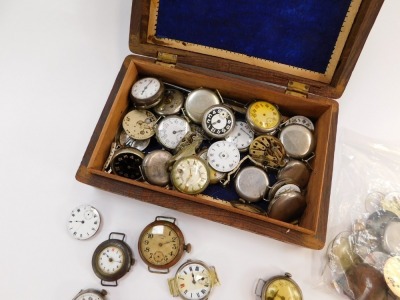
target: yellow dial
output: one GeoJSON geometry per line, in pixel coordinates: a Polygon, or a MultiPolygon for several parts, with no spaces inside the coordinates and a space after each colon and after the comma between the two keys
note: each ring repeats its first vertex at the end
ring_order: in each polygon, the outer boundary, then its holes
{"type": "Polygon", "coordinates": [[[171,181],[176,189],[183,193],[190,194],[197,194],[203,191],[208,185],[210,181],[209,171],[206,163],[200,158],[192,156],[182,158],[175,163],[171,171],[171,181]]]}
{"type": "Polygon", "coordinates": [[[160,273],[168,273],[168,268],[174,265],[182,256],[184,251],[190,252],[191,247],[190,244],[185,245],[183,235],[180,229],[175,224],[175,219],[167,217],[157,217],[155,221],[146,226],[143,230],[139,238],[138,247],[140,256],[149,267],[149,271],[160,273]],[[152,269],[162,270],[166,270],[166,272],[155,271],[152,269]]]}
{"type": "Polygon", "coordinates": [[[248,123],[252,128],[255,131],[259,133],[270,133],[277,129],[280,123],[281,119],[281,115],[276,106],[275,106],[268,102],[264,101],[257,101],[250,104],[247,110],[246,115],[246,119],[248,123]]]}
{"type": "Polygon", "coordinates": [[[297,300],[302,299],[301,292],[297,285],[293,282],[285,278],[281,278],[283,279],[277,279],[270,283],[268,287],[264,296],[263,300],[279,300],[288,299],[297,300]]]}
{"type": "Polygon", "coordinates": [[[388,286],[393,293],[398,297],[400,297],[400,256],[393,256],[387,260],[384,266],[384,270],[383,271],[385,280],[388,286]]]}

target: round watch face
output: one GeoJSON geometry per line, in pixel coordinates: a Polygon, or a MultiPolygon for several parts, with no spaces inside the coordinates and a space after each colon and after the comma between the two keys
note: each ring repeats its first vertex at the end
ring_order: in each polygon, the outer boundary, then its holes
{"type": "Polygon", "coordinates": [[[75,300],[105,300],[105,295],[107,295],[107,292],[104,290],[100,291],[93,289],[88,289],[80,292],[77,296],[72,299],[75,300]]]}
{"type": "Polygon", "coordinates": [[[145,110],[132,110],[125,115],[122,124],[123,128],[128,135],[134,139],[140,140],[144,140],[148,139],[154,135],[154,127],[157,120],[153,113],[149,111],[145,110]]]}
{"type": "Polygon", "coordinates": [[[188,116],[194,123],[201,124],[203,119],[204,112],[210,107],[217,104],[220,104],[220,99],[217,94],[213,91],[208,89],[203,88],[199,88],[194,90],[189,93],[187,97],[184,105],[186,113],[188,116]]]}
{"type": "Polygon", "coordinates": [[[159,104],[156,105],[153,109],[154,112],[160,115],[164,116],[169,115],[176,114],[179,112],[183,105],[184,101],[184,96],[182,92],[178,90],[174,89],[166,89],[163,97],[159,104]]]}
{"type": "Polygon", "coordinates": [[[314,126],[311,120],[308,118],[304,116],[294,116],[290,118],[289,119],[287,122],[288,126],[290,124],[296,124],[304,126],[308,128],[309,130],[314,131],[314,126]]]}
{"type": "Polygon", "coordinates": [[[178,289],[180,296],[184,299],[197,299],[195,300],[207,299],[211,291],[212,286],[212,282],[211,275],[208,268],[200,262],[189,262],[191,263],[186,263],[180,267],[175,276],[178,289]]]}
{"type": "Polygon", "coordinates": [[[175,188],[179,191],[188,194],[197,194],[201,192],[208,186],[209,182],[209,171],[207,165],[205,161],[197,157],[193,156],[189,156],[180,159],[176,162],[174,164],[171,171],[171,180],[175,188]]]}
{"type": "Polygon", "coordinates": [[[294,281],[287,277],[283,276],[278,276],[275,278],[273,278],[266,283],[263,293],[262,300],[281,299],[302,300],[302,293],[299,287],[294,281]]]}
{"type": "Polygon", "coordinates": [[[139,238],[138,245],[140,256],[149,267],[156,269],[167,269],[176,264],[182,256],[184,251],[186,248],[183,235],[181,231],[174,223],[164,220],[156,220],[144,228],[139,238]]]}
{"type": "Polygon", "coordinates": [[[228,142],[234,143],[239,150],[239,151],[243,151],[247,150],[251,143],[254,139],[254,133],[250,127],[246,122],[240,121],[236,121],[235,125],[232,131],[224,139],[228,142]]]}
{"type": "MultiPolygon", "coordinates": [[[[226,177],[226,173],[217,171],[210,166],[208,165],[209,172],[210,178],[210,184],[214,184],[218,183],[226,177]]],[[[200,158],[207,162],[207,157],[208,149],[205,149],[201,151],[200,152],[198,155],[200,158]]]]}
{"type": "Polygon", "coordinates": [[[134,179],[139,179],[142,175],[140,168],[143,162],[144,154],[137,149],[129,148],[121,149],[116,151],[111,161],[111,167],[114,174],[127,178],[134,179]]]}
{"type": "Polygon", "coordinates": [[[186,134],[190,131],[190,127],[188,122],[184,118],[177,116],[168,116],[161,120],[156,128],[156,137],[160,144],[169,149],[175,149],[186,134]]]}
{"type": "Polygon", "coordinates": [[[119,279],[126,274],[129,270],[134,261],[130,247],[122,240],[116,239],[109,239],[100,244],[95,250],[92,259],[92,266],[93,270],[98,277],[102,280],[107,281],[115,281],[119,279]]]}
{"type": "Polygon", "coordinates": [[[92,206],[88,205],[81,205],[72,210],[70,217],[68,221],[68,230],[74,238],[79,240],[83,240],[87,239],[91,237],[98,231],[101,221],[99,212],[92,206]]]}
{"type": "Polygon", "coordinates": [[[217,141],[210,146],[207,155],[207,160],[210,166],[216,170],[220,172],[229,172],[233,170],[239,164],[240,160],[240,153],[235,144],[225,141],[217,141]]]}
{"type": "Polygon", "coordinates": [[[214,105],[206,110],[203,115],[202,126],[208,136],[215,138],[223,138],[231,132],[234,128],[235,121],[235,117],[233,111],[227,107],[223,105],[214,105]]]}
{"type": "Polygon", "coordinates": [[[164,91],[164,85],[159,79],[151,77],[147,77],[139,80],[134,83],[131,90],[131,96],[132,100],[136,107],[141,108],[148,108],[152,107],[156,105],[161,101],[164,91]]]}
{"type": "Polygon", "coordinates": [[[268,102],[264,101],[257,101],[250,104],[247,110],[246,115],[246,119],[249,124],[253,129],[255,131],[259,133],[270,133],[276,130],[280,123],[281,119],[281,115],[276,106],[275,106],[268,102]]]}

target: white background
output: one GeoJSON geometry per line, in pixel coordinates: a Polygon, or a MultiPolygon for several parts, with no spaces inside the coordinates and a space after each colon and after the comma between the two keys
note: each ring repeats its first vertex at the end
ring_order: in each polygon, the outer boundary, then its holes
{"type": "MultiPolygon", "coordinates": [[[[137,252],[137,239],[143,227],[159,215],[175,216],[187,240],[193,245],[193,251],[183,257],[201,259],[217,268],[222,285],[214,289],[211,299],[254,299],[254,287],[257,280],[289,271],[302,288],[305,299],[343,299],[322,282],[321,273],[324,262],[324,251],[314,251],[283,243],[199,218],[102,191],[75,181],[75,174],[99,116],[125,56],[129,55],[128,42],[131,0],[116,0],[0,0],[0,166],[0,197],[1,201],[0,222],[0,299],[71,299],[82,288],[102,288],[91,267],[91,257],[96,246],[108,237],[110,231],[126,232],[128,242],[134,250],[137,261],[129,273],[120,280],[118,288],[108,288],[108,299],[120,300],[131,299],[151,300],[170,299],[166,280],[176,272],[176,265],[169,275],[155,275],[148,272],[137,252]],[[70,211],[76,206],[84,203],[94,205],[101,212],[103,224],[98,234],[88,241],[77,241],[70,237],[66,229],[66,224],[70,211]]],[[[399,144],[400,78],[400,0],[387,0],[380,13],[345,92],[339,101],[340,107],[335,175],[340,171],[340,138],[346,128],[372,139],[379,138],[386,142],[399,144]]],[[[332,194],[331,207],[337,206],[341,198],[332,194]]],[[[328,239],[336,234],[328,229],[328,239]]],[[[337,217],[330,215],[330,223],[337,217]]]]}

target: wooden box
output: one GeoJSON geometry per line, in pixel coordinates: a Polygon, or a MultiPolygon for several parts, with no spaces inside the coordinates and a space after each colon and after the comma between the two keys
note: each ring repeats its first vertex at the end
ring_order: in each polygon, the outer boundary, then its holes
{"type": "MultiPolygon", "coordinates": [[[[179,6],[200,3],[191,1],[141,0],[133,0],[129,45],[133,55],[126,57],[93,134],[76,175],[77,180],[102,189],[221,223],[279,240],[319,250],[324,246],[326,234],[338,112],[338,104],[334,99],[342,94],[381,6],[384,0],[361,0],[331,1],[331,11],[340,6],[346,9],[326,68],[323,72],[312,71],[263,58],[259,58],[210,45],[198,45],[195,38],[188,36],[189,41],[169,37],[168,29],[158,36],[159,25],[166,24],[172,28],[176,25],[179,30],[178,22],[190,22],[190,15],[169,24],[159,9],[163,9],[169,14],[179,6]],[[112,142],[124,116],[128,112],[130,90],[134,82],[142,76],[153,76],[190,89],[205,87],[218,90],[223,96],[245,103],[255,99],[262,99],[278,105],[284,115],[303,115],[315,120],[315,134],[317,143],[312,164],[313,169],[306,192],[307,208],[297,225],[281,222],[256,213],[235,208],[228,202],[201,195],[187,195],[174,190],[152,185],[142,181],[131,180],[104,172],[102,168],[108,156],[112,142]]],[[[261,1],[251,0],[248,4],[267,5],[262,9],[256,9],[242,14],[240,20],[232,21],[230,27],[237,28],[257,10],[263,20],[274,5],[275,1],[261,1]]],[[[207,15],[200,15],[200,19],[216,13],[216,21],[227,15],[232,19],[226,11],[220,16],[221,8],[216,7],[211,10],[207,6],[207,15]]],[[[304,8],[304,3],[308,3],[310,7],[320,6],[321,1],[314,0],[291,3],[298,11],[304,8]]],[[[301,24],[294,23],[299,27],[298,39],[306,39],[304,30],[301,24]]],[[[296,36],[297,26],[292,34],[287,28],[278,34],[296,36]]],[[[180,17],[181,11],[176,15],[168,15],[167,19],[180,17]]],[[[228,26],[225,20],[219,24],[211,26],[228,26]]],[[[208,0],[200,2],[204,5],[214,3],[208,0]]],[[[306,45],[312,42],[309,36],[306,45]]],[[[330,4],[325,0],[325,7],[330,4]]],[[[251,32],[249,36],[257,33],[251,32]]]]}

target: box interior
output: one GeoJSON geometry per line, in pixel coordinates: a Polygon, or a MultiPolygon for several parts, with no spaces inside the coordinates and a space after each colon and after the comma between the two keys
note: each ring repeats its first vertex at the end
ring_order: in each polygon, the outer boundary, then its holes
{"type": "MultiPolygon", "coordinates": [[[[328,152],[330,131],[335,129],[331,127],[334,113],[332,106],[334,101],[316,97],[305,99],[285,95],[280,92],[265,88],[262,84],[257,83],[252,85],[244,80],[219,78],[212,78],[199,72],[195,73],[172,68],[166,68],[153,63],[149,64],[139,60],[131,60],[115,97],[88,164],[88,171],[93,174],[130,184],[202,204],[213,206],[226,211],[231,211],[273,224],[292,230],[311,235],[316,234],[321,208],[324,203],[324,192],[325,169],[328,159],[328,152]],[[174,190],[151,185],[142,181],[132,180],[104,172],[102,168],[109,154],[110,148],[124,116],[131,108],[128,96],[132,85],[137,79],[145,76],[155,76],[167,82],[185,87],[189,89],[194,89],[200,87],[205,87],[219,90],[223,97],[231,98],[243,103],[247,103],[255,99],[262,99],[278,105],[282,114],[288,116],[303,115],[308,117],[314,121],[317,144],[315,151],[315,157],[310,163],[313,169],[306,194],[307,207],[305,212],[297,225],[287,223],[272,219],[262,215],[238,209],[229,204],[229,199],[222,200],[206,195],[187,195],[174,190]]],[[[211,190],[211,194],[215,194],[215,190],[211,190]]]]}

